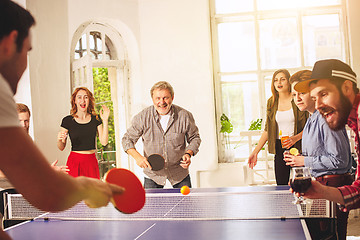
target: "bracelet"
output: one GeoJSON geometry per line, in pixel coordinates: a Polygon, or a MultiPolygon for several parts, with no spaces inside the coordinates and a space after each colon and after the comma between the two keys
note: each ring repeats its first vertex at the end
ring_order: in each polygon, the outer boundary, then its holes
{"type": "Polygon", "coordinates": [[[191,157],[193,156],[189,153],[187,151],[184,155],[186,154],[190,156],[191,157]]]}

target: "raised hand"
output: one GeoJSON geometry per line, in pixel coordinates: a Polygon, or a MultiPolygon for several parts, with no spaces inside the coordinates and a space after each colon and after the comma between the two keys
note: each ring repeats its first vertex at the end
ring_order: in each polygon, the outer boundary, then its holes
{"type": "Polygon", "coordinates": [[[66,143],[67,138],[68,134],[68,131],[67,130],[63,131],[65,130],[61,130],[58,134],[58,141],[61,141],[62,143],[66,143]]]}
{"type": "Polygon", "coordinates": [[[102,105],[102,109],[100,111],[100,117],[103,121],[107,121],[110,115],[110,110],[106,105],[102,105]]]}

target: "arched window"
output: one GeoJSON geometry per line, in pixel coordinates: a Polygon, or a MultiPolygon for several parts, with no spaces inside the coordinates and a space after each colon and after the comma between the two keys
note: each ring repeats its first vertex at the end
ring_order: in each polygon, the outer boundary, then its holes
{"type": "MultiPolygon", "coordinates": [[[[91,57],[91,58],[95,60],[99,60],[103,59],[107,60],[113,59],[111,57],[111,52],[109,46],[109,45],[112,46],[112,43],[110,39],[105,35],[103,40],[102,38],[102,34],[99,32],[92,31],[94,32],[90,32],[89,41],[89,46],[91,57]],[[102,51],[103,47],[106,47],[104,52],[102,51]],[[103,58],[103,53],[104,55],[105,57],[103,58]],[[104,46],[103,45],[104,42],[104,46]]],[[[75,54],[74,58],[79,59],[84,56],[87,55],[87,45],[86,34],[83,34],[79,40],[75,48],[75,54]]]]}
{"type": "Polygon", "coordinates": [[[93,92],[95,99],[97,112],[99,112],[102,105],[106,105],[111,111],[109,119],[109,141],[107,146],[102,146],[98,140],[97,144],[98,152],[98,157],[101,177],[109,169],[116,166],[123,166],[128,160],[127,156],[122,156],[124,151],[115,151],[121,149],[120,142],[121,137],[125,131],[127,111],[127,100],[126,91],[128,79],[128,72],[126,48],[123,42],[121,35],[112,27],[103,23],[95,22],[89,22],[80,26],[74,34],[71,49],[71,93],[76,88],[82,86],[86,87],[93,92]]]}

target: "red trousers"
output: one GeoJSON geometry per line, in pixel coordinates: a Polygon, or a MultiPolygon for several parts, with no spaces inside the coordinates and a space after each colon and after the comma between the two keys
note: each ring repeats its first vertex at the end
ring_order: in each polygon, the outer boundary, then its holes
{"type": "Polygon", "coordinates": [[[69,156],[67,161],[67,165],[69,169],[69,175],[75,177],[79,176],[83,176],[95,178],[100,179],[100,175],[99,170],[98,161],[96,157],[95,153],[91,154],[83,154],[79,153],[71,152],[69,156]]]}

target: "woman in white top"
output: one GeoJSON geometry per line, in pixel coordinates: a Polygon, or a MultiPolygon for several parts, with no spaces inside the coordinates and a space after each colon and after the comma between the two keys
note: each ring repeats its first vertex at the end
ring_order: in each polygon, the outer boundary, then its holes
{"type": "Polygon", "coordinates": [[[302,130],[307,120],[308,114],[299,110],[292,99],[291,90],[291,86],[289,82],[290,74],[287,69],[280,69],[273,74],[271,87],[272,93],[272,97],[269,98],[267,102],[267,112],[265,128],[257,145],[249,157],[248,162],[250,168],[253,168],[257,163],[257,155],[266,143],[268,141],[268,152],[275,155],[274,161],[276,181],[277,185],[287,185],[289,180],[290,172],[290,166],[287,166],[283,158],[283,153],[286,149],[290,149],[293,145],[301,152],[301,144],[302,130]],[[289,138],[283,142],[283,147],[280,138],[282,136],[289,136],[289,138]]]}

